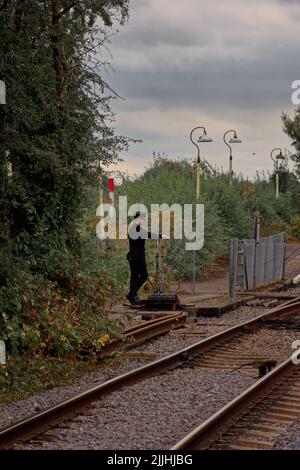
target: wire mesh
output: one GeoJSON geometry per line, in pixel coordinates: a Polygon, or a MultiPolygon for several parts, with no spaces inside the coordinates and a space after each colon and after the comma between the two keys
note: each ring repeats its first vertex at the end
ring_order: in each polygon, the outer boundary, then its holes
{"type": "MultiPolygon", "coordinates": [[[[149,277],[144,287],[142,294],[158,292],[160,283],[162,283],[164,292],[180,292],[182,289],[187,290],[186,283],[192,282],[193,270],[193,251],[187,251],[185,246],[186,240],[160,240],[159,241],[151,240],[146,241],[146,258],[149,277]]],[[[107,240],[101,241],[97,240],[98,253],[101,260],[102,271],[106,272],[112,283],[112,288],[118,296],[125,293],[129,286],[130,271],[128,262],[126,256],[129,248],[128,244],[128,240],[107,240]]]]}

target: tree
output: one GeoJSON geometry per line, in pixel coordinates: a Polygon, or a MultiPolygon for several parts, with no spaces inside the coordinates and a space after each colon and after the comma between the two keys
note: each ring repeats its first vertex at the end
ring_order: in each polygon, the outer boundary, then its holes
{"type": "Polygon", "coordinates": [[[128,0],[88,0],[82,1],[60,0],[5,0],[0,3],[0,28],[2,32],[0,51],[0,78],[5,81],[7,89],[7,105],[0,108],[0,147],[1,151],[0,182],[0,220],[2,239],[6,239],[5,249],[6,254],[29,260],[30,270],[42,272],[54,279],[67,277],[67,269],[62,266],[67,259],[70,273],[75,267],[75,260],[78,248],[77,224],[81,209],[81,197],[87,175],[92,175],[96,169],[117,159],[120,151],[127,148],[129,140],[115,135],[112,125],[114,118],[110,103],[116,96],[102,77],[103,65],[99,49],[107,45],[115,23],[123,24],[128,16],[128,0]],[[8,180],[5,156],[8,149],[13,170],[13,177],[8,180]],[[9,220],[9,233],[6,227],[9,220]]]}
{"type": "Polygon", "coordinates": [[[285,112],[282,117],[284,129],[284,132],[290,137],[292,141],[292,145],[295,149],[295,153],[291,157],[294,162],[295,162],[296,166],[296,172],[297,176],[300,176],[300,107],[295,111],[295,115],[293,119],[288,116],[285,112]]]}

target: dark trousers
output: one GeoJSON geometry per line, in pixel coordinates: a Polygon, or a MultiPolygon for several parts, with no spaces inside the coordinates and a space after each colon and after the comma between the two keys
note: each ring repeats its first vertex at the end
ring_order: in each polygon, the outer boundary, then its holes
{"type": "Polygon", "coordinates": [[[134,299],[137,295],[138,291],[146,281],[148,277],[148,273],[147,268],[145,256],[140,255],[138,256],[130,256],[129,254],[128,259],[130,266],[131,275],[130,284],[130,290],[128,296],[130,299],[134,299]]]}

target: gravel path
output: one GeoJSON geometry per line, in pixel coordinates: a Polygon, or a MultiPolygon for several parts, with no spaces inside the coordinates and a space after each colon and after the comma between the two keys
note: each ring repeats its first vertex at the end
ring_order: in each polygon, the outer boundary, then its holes
{"type": "Polygon", "coordinates": [[[285,276],[287,279],[291,279],[300,274],[300,243],[290,243],[292,244],[287,244],[287,252],[286,250],[287,261],[285,271],[285,276]]]}
{"type": "Polygon", "coordinates": [[[245,389],[253,383],[253,379],[245,376],[238,372],[229,375],[221,371],[211,371],[203,369],[178,369],[164,375],[151,378],[116,392],[95,403],[90,407],[88,416],[80,416],[68,423],[66,428],[61,428],[52,430],[38,440],[25,444],[17,446],[16,449],[122,449],[126,450],[147,449],[168,449],[178,440],[245,389]]]}

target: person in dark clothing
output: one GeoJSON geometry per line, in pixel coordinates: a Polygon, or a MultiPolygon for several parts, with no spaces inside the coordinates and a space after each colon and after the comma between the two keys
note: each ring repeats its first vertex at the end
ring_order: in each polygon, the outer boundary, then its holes
{"type": "Polygon", "coordinates": [[[150,238],[155,239],[162,238],[162,236],[158,234],[153,234],[145,230],[143,226],[145,216],[137,212],[134,217],[134,223],[130,226],[128,234],[129,240],[129,250],[127,257],[130,267],[131,276],[130,281],[130,290],[126,297],[132,305],[137,304],[138,302],[138,291],[146,281],[148,277],[147,267],[145,253],[145,239],[150,238]]]}

